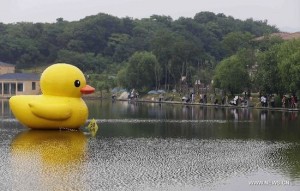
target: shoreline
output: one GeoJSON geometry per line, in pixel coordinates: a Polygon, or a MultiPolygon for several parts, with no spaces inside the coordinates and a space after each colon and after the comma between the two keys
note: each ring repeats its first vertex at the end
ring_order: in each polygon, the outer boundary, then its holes
{"type": "MultiPolygon", "coordinates": [[[[117,99],[113,100],[110,98],[102,98],[99,96],[85,96],[81,98],[85,100],[102,100],[121,101],[143,103],[147,103],[166,104],[178,105],[195,106],[207,107],[226,108],[232,108],[253,109],[264,110],[279,111],[296,112],[300,111],[300,108],[292,108],[272,107],[265,107],[250,105],[251,106],[246,106],[242,105],[238,106],[227,104],[223,105],[221,104],[217,104],[205,103],[207,104],[194,102],[192,103],[188,103],[180,101],[162,101],[143,99],[132,100],[124,99],[117,99]]],[[[9,100],[9,98],[3,97],[2,96],[1,100],[9,100]]]]}
{"type": "Polygon", "coordinates": [[[189,103],[178,101],[166,101],[146,100],[141,98],[141,99],[134,100],[122,99],[116,99],[114,100],[110,98],[92,97],[85,97],[82,99],[93,100],[105,100],[118,101],[122,102],[123,101],[130,102],[135,103],[133,102],[142,103],[147,103],[166,104],[177,105],[196,106],[207,107],[226,108],[233,108],[252,109],[264,110],[279,111],[296,112],[300,111],[300,108],[292,108],[272,107],[265,107],[250,105],[251,106],[246,106],[242,105],[238,106],[228,104],[224,105],[218,104],[205,103],[207,104],[194,102],[193,103],[189,103]]]}
{"type": "MultiPolygon", "coordinates": [[[[160,101],[144,99],[131,100],[125,99],[117,99],[113,100],[110,98],[103,98],[96,96],[85,96],[81,98],[85,100],[102,100],[121,101],[143,103],[147,103],[166,104],[179,105],[194,106],[209,107],[224,108],[251,109],[265,110],[278,111],[296,112],[300,112],[300,108],[292,108],[272,107],[265,107],[250,105],[251,106],[246,106],[242,105],[238,106],[227,104],[223,105],[221,104],[217,104],[205,103],[207,104],[194,102],[192,103],[188,103],[180,101],[160,101]]],[[[9,100],[9,98],[1,98],[1,100],[9,100]]]]}

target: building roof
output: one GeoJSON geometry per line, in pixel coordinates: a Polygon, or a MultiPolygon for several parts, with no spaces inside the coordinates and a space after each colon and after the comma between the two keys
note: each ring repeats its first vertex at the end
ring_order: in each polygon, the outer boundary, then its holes
{"type": "Polygon", "coordinates": [[[40,80],[40,76],[39,74],[31,73],[6,73],[8,74],[4,74],[0,75],[0,80],[8,80],[25,81],[38,81],[40,80]]]}
{"type": "Polygon", "coordinates": [[[10,64],[3,62],[0,61],[0,66],[6,66],[11,67],[15,67],[15,65],[10,64]]]}

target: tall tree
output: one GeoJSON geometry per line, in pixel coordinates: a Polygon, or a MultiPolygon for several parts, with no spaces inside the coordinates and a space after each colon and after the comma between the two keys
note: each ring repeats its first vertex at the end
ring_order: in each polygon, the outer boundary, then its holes
{"type": "Polygon", "coordinates": [[[253,35],[252,35],[248,32],[244,33],[240,32],[231,32],[224,36],[223,40],[222,41],[222,45],[224,49],[225,53],[226,56],[230,56],[236,53],[239,49],[244,48],[249,48],[251,44],[252,38],[253,40],[253,35]]]}
{"type": "Polygon", "coordinates": [[[214,78],[214,87],[220,88],[226,91],[226,92],[230,92],[232,95],[240,93],[249,88],[249,75],[246,68],[245,67],[242,63],[242,59],[241,61],[237,56],[232,56],[222,61],[221,62],[216,68],[214,78]]]}
{"type": "Polygon", "coordinates": [[[275,93],[283,93],[281,80],[277,64],[278,64],[277,56],[277,47],[273,47],[268,51],[259,53],[258,58],[258,65],[257,70],[255,76],[255,83],[257,87],[258,87],[260,92],[263,92],[268,94],[275,93]]]}
{"type": "Polygon", "coordinates": [[[155,55],[149,52],[135,52],[130,58],[127,67],[125,71],[119,74],[119,77],[121,77],[125,78],[122,85],[123,85],[128,88],[144,89],[148,90],[159,85],[156,83],[159,81],[161,68],[160,67],[156,58],[155,55]]]}
{"type": "Polygon", "coordinates": [[[279,73],[282,79],[283,85],[285,88],[286,86],[286,91],[289,92],[296,93],[296,91],[300,89],[300,39],[296,40],[288,41],[280,45],[277,55],[276,55],[278,59],[278,65],[279,73]]]}

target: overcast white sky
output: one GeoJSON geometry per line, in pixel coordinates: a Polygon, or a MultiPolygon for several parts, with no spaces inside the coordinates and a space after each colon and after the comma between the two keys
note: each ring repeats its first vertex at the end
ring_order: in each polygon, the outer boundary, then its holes
{"type": "Polygon", "coordinates": [[[128,16],[134,18],[149,18],[152,14],[171,16],[174,20],[179,18],[180,16],[193,18],[196,13],[203,11],[210,11],[216,13],[223,13],[228,16],[232,16],[238,19],[244,20],[251,17],[255,20],[268,20],[269,25],[276,25],[280,30],[284,31],[293,32],[300,31],[300,0],[0,0],[0,22],[5,23],[10,23],[26,21],[27,22],[56,22],[56,19],[61,17],[65,20],[70,21],[78,20],[88,16],[100,13],[106,13],[120,18],[128,16]]]}

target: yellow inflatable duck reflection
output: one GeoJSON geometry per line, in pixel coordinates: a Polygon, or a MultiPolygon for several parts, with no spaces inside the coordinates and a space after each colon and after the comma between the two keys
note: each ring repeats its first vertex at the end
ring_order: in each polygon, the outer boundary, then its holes
{"type": "Polygon", "coordinates": [[[15,179],[18,180],[18,184],[13,185],[14,189],[12,190],[66,190],[66,188],[77,188],[74,190],[84,190],[84,182],[80,182],[80,177],[86,169],[84,164],[87,145],[87,137],[80,131],[65,131],[43,130],[29,130],[18,135],[14,138],[11,144],[11,157],[12,173],[15,179]]]}
{"type": "Polygon", "coordinates": [[[88,109],[85,103],[81,98],[82,94],[87,94],[92,93],[96,90],[94,88],[86,84],[86,80],[82,72],[76,67],[72,65],[63,63],[59,63],[50,66],[44,70],[41,76],[40,83],[42,95],[19,95],[11,97],[9,101],[11,110],[16,118],[24,125],[30,128],[41,129],[78,128],[86,122],[88,115],[88,109]]]}

